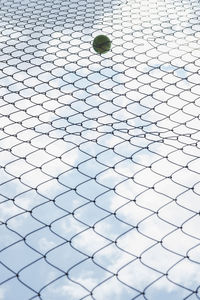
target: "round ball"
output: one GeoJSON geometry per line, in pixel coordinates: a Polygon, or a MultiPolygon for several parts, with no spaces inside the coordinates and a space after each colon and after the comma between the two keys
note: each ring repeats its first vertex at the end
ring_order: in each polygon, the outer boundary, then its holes
{"type": "Polygon", "coordinates": [[[96,37],[95,38],[93,42],[93,47],[96,52],[100,54],[103,54],[109,51],[111,47],[111,42],[109,38],[107,36],[103,35],[99,35],[96,37]]]}

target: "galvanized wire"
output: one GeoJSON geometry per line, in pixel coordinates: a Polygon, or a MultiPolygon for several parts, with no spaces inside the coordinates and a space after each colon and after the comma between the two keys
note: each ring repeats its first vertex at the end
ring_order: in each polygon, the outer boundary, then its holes
{"type": "Polygon", "coordinates": [[[112,299],[200,299],[200,157],[199,126],[200,100],[199,1],[194,0],[106,1],[80,0],[1,1],[0,20],[0,199],[0,299],[13,300],[112,299]],[[92,48],[93,39],[99,34],[105,34],[112,40],[112,48],[107,54],[99,55],[92,48]]]}

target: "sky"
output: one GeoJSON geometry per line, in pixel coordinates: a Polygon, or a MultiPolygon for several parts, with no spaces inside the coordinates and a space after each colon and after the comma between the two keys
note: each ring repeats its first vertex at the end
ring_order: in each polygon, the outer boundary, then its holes
{"type": "Polygon", "coordinates": [[[200,159],[199,134],[199,33],[197,1],[135,1],[106,1],[80,1],[78,7],[76,1],[2,1],[0,36],[0,125],[0,300],[33,299],[54,300],[129,299],[175,299],[200,299],[199,279],[200,275],[199,243],[200,239],[199,198],[200,191],[199,174],[200,159]],[[104,55],[97,55],[92,48],[93,37],[102,33],[108,35],[112,41],[112,50],[104,55]]]}

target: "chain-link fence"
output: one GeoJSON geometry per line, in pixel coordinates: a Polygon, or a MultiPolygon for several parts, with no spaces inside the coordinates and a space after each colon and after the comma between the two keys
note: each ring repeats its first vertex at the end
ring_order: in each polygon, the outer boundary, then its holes
{"type": "Polygon", "coordinates": [[[121,300],[138,299],[161,300],[200,299],[200,144],[199,139],[200,117],[200,32],[200,8],[198,0],[129,0],[125,1],[115,0],[103,1],[85,0],[23,0],[2,0],[0,14],[0,206],[0,300],[45,300],[112,299],[121,300]],[[99,56],[92,48],[93,39],[100,34],[106,34],[112,42],[111,51],[99,56]]]}

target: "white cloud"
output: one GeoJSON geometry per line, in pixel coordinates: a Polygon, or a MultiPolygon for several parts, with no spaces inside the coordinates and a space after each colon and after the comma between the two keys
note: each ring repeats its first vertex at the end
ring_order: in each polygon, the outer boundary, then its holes
{"type": "Polygon", "coordinates": [[[90,256],[94,254],[93,253],[97,251],[102,247],[103,247],[108,244],[109,244],[109,241],[102,237],[98,234],[93,231],[95,230],[89,229],[78,235],[73,239],[73,243],[74,247],[78,249],[82,249],[83,253],[90,256]]]}
{"type": "Polygon", "coordinates": [[[57,245],[53,242],[52,241],[48,241],[48,239],[44,237],[42,239],[41,237],[38,241],[39,247],[42,252],[46,252],[53,248],[53,247],[57,245]]]}
{"type": "Polygon", "coordinates": [[[15,204],[11,201],[7,201],[3,203],[1,203],[0,218],[0,220],[5,222],[7,219],[11,217],[21,213],[25,211],[21,209],[14,205],[15,204]]]}
{"type": "MultiPolygon", "coordinates": [[[[159,36],[158,40],[148,41],[151,33],[147,27],[143,32],[136,30],[124,36],[128,41],[124,50],[121,39],[115,39],[112,53],[108,53],[108,60],[95,56],[97,74],[93,77],[88,75],[88,71],[75,64],[66,64],[66,58],[73,61],[82,46],[88,50],[80,53],[86,58],[85,65],[89,64],[88,55],[95,54],[91,48],[92,35],[88,43],[82,43],[79,36],[73,39],[74,45],[70,44],[73,31],[53,32],[46,52],[50,55],[45,55],[46,63],[42,66],[47,72],[42,75],[40,67],[28,68],[28,74],[13,67],[3,68],[9,77],[7,82],[0,80],[5,87],[23,80],[30,89],[21,91],[23,84],[15,84],[10,88],[25,96],[29,92],[34,93],[32,86],[49,81],[49,86],[44,84],[37,87],[38,95],[32,94],[29,104],[36,103],[34,107],[28,107],[26,112],[18,112],[24,106],[17,101],[17,108],[10,104],[2,109],[2,124],[5,128],[5,134],[11,135],[14,129],[18,138],[9,136],[0,142],[0,146],[6,150],[1,152],[2,162],[8,172],[33,188],[38,188],[40,192],[48,197],[64,191],[55,177],[80,163],[83,171],[91,173],[81,164],[86,157],[81,152],[86,142],[96,143],[84,148],[92,155],[97,155],[97,160],[111,168],[97,176],[97,182],[114,189],[113,194],[108,194],[107,207],[108,211],[115,212],[118,219],[139,228],[128,232],[119,237],[116,245],[105,247],[96,254],[100,263],[113,272],[119,272],[119,277],[123,282],[143,290],[145,286],[159,276],[152,268],[165,272],[181,257],[175,254],[186,255],[193,246],[197,245],[200,234],[198,215],[194,216],[200,209],[198,196],[191,189],[198,181],[198,163],[194,156],[197,151],[196,146],[191,149],[192,139],[199,127],[199,119],[193,119],[193,115],[197,116],[198,106],[192,106],[187,110],[187,103],[194,101],[194,93],[199,93],[194,83],[198,78],[190,76],[191,83],[181,79],[186,77],[185,68],[180,70],[185,62],[195,60],[190,54],[184,56],[185,61],[178,59],[184,53],[180,46],[190,39],[185,33],[178,40],[175,33],[166,28],[166,33],[154,32],[159,36]],[[85,77],[93,79],[95,84],[89,89],[84,105],[65,93],[71,91],[78,94],[77,88],[84,88],[85,77]],[[133,136],[127,141],[110,133],[114,127],[116,133],[125,127],[132,130],[133,136]],[[158,134],[158,139],[163,144],[151,141],[148,149],[143,150],[148,139],[146,132],[158,134]],[[96,105],[101,111],[101,115],[96,114],[97,120],[91,120],[87,109],[96,105]],[[77,124],[84,115],[85,127],[70,127],[68,117],[77,124]],[[78,143],[75,137],[71,138],[67,133],[82,130],[78,143]],[[14,127],[12,122],[20,122],[29,128],[22,133],[20,125],[14,127]],[[142,265],[138,259],[130,264],[131,259],[141,255],[147,266],[142,265]],[[125,65],[133,65],[124,70],[117,66],[126,61],[125,65]],[[163,247],[159,244],[150,249],[156,240],[162,240],[163,247]],[[91,100],[91,94],[98,91],[99,95],[91,100]],[[26,161],[20,159],[12,163],[13,159],[26,156],[26,161]],[[103,72],[109,78],[102,83],[103,72]],[[75,109],[81,113],[73,118],[72,114],[76,113],[75,109]],[[137,125],[143,128],[138,135],[137,125]],[[106,150],[105,155],[98,155],[102,150],[106,150]],[[46,95],[38,93],[47,89],[46,95]],[[104,71],[108,63],[107,75],[104,71]],[[71,80],[70,84],[66,86],[65,82],[71,80]],[[144,134],[139,142],[139,134],[144,134]],[[167,64],[170,60],[174,60],[171,65],[167,64]],[[32,130],[33,124],[38,132],[32,130]],[[96,132],[90,128],[99,128],[96,132]],[[118,85],[113,80],[123,83],[118,85]],[[59,115],[63,120],[56,120],[59,115]],[[112,73],[118,68],[116,75],[112,73]],[[20,144],[19,138],[25,143],[20,144]],[[162,43],[168,40],[168,45],[162,43]],[[6,117],[9,113],[12,119],[6,117]],[[185,142],[190,135],[190,141],[185,142]],[[102,75],[97,77],[100,70],[102,75]],[[76,87],[72,84],[76,80],[76,87]]],[[[199,273],[198,265],[185,259],[169,270],[169,278],[184,286],[198,284],[199,273]]],[[[76,247],[89,255],[91,255],[109,242],[91,229],[80,234],[72,240],[76,247]]],[[[94,291],[98,300],[113,297],[118,300],[126,288],[114,277],[94,291]]],[[[69,281],[53,292],[74,299],[83,297],[89,292],[69,281]]],[[[76,220],[68,219],[59,224],[61,231],[71,237],[84,229],[76,220]]],[[[11,202],[1,204],[1,218],[5,219],[22,211],[11,202]]],[[[117,237],[111,226],[99,220],[95,230],[113,239],[117,237]]],[[[98,283],[92,274],[86,271],[84,276],[77,276],[77,281],[89,288],[98,283]]],[[[155,285],[155,289],[167,291],[175,290],[176,286],[167,281],[158,281],[155,285]]],[[[186,19],[193,9],[177,6],[174,13],[186,19]]],[[[54,243],[44,237],[39,240],[39,247],[43,250],[53,247],[54,243]]],[[[143,24],[139,13],[138,19],[131,19],[126,22],[135,28],[143,24]]],[[[27,209],[33,205],[34,199],[28,200],[24,197],[22,208],[27,209]]],[[[130,2],[120,9],[130,8],[135,4],[130,2]]],[[[114,27],[107,26],[104,32],[111,33],[114,27]]],[[[182,21],[177,18],[174,30],[182,21]]],[[[174,16],[170,14],[168,20],[174,22],[174,16]]],[[[81,218],[81,209],[74,215],[81,218]]],[[[13,184],[18,192],[20,183],[13,184]]],[[[163,21],[158,19],[157,27],[163,21]]],[[[101,194],[97,201],[101,204],[101,194]]],[[[0,300],[4,294],[0,291],[0,300]]],[[[95,68],[91,63],[90,68],[95,68]]]]}
{"type": "Polygon", "coordinates": [[[5,299],[6,290],[4,288],[0,288],[0,300],[5,300],[6,298],[5,299]]]}
{"type": "Polygon", "coordinates": [[[86,271],[84,276],[76,278],[76,282],[78,282],[81,283],[77,284],[72,281],[66,280],[65,280],[62,286],[55,287],[53,288],[50,286],[48,290],[48,296],[51,300],[52,295],[55,295],[55,297],[59,297],[62,299],[66,299],[66,297],[71,300],[74,300],[79,299],[91,293],[86,289],[88,288],[81,287],[81,284],[86,287],[92,286],[96,285],[96,280],[89,275],[87,271],[86,271]]]}
{"type": "Polygon", "coordinates": [[[87,228],[88,227],[84,226],[81,222],[79,222],[70,215],[65,218],[67,219],[63,219],[61,223],[57,226],[60,230],[59,231],[55,231],[57,232],[61,231],[61,235],[65,237],[70,238],[87,228]]]}
{"type": "MultiPolygon", "coordinates": [[[[136,256],[142,255],[142,261],[146,263],[149,268],[142,266],[139,262],[133,263],[133,267],[126,266],[123,259],[124,255],[123,250],[114,260],[115,254],[115,247],[111,248],[104,248],[109,250],[106,255],[102,255],[103,259],[98,261],[104,265],[103,261],[106,257],[110,262],[105,267],[116,272],[121,266],[124,267],[119,273],[120,277],[125,283],[130,284],[134,268],[137,275],[131,283],[141,289],[144,289],[146,285],[161,275],[159,273],[153,272],[151,268],[154,268],[159,271],[167,272],[173,264],[174,266],[169,272],[169,276],[175,283],[187,286],[187,282],[191,282],[188,287],[197,284],[198,275],[194,276],[195,272],[198,272],[198,265],[186,259],[182,264],[180,254],[185,256],[190,249],[198,244],[198,240],[200,233],[198,216],[195,216],[195,205],[189,206],[194,212],[188,210],[189,201],[195,202],[192,195],[192,190],[190,190],[190,199],[186,196],[188,188],[194,185],[198,180],[197,171],[197,166],[193,163],[194,173],[186,168],[180,167],[193,160],[192,153],[188,155],[167,145],[158,143],[153,154],[150,150],[144,155],[138,155],[135,161],[144,166],[152,166],[148,171],[152,173],[147,176],[134,176],[137,181],[138,185],[130,179],[117,186],[116,191],[118,194],[131,200],[136,199],[136,203],[127,201],[127,203],[121,202],[121,207],[116,205],[116,196],[109,202],[111,211],[116,211],[116,216],[121,220],[135,226],[138,224],[139,231],[133,230],[121,236],[117,241],[117,245],[122,249],[136,256]],[[149,186],[155,185],[155,189],[142,189],[143,184],[149,186]],[[156,244],[156,240],[162,242],[163,247],[158,245],[151,248],[151,246],[156,244]],[[184,276],[183,268],[188,270],[187,276],[184,276]],[[186,187],[180,185],[179,180],[185,183],[186,187]],[[172,175],[172,179],[164,179],[172,175]],[[178,229],[181,225],[183,230],[178,229]],[[173,201],[176,197],[177,203],[173,201]],[[158,176],[159,172],[163,176],[158,176]],[[158,212],[158,215],[152,212],[158,212]]],[[[168,281],[161,281],[161,283],[157,282],[154,288],[164,290],[168,292],[178,288],[175,284],[173,285],[168,281]]],[[[127,164],[118,168],[119,163],[116,167],[116,171],[120,169],[120,173],[124,174],[135,171],[136,175],[143,172],[139,170],[130,164],[131,170],[126,171],[129,167],[127,164]]],[[[106,171],[100,175],[107,182],[112,181],[112,173],[109,177],[106,171]]],[[[109,227],[104,227],[104,235],[108,234],[109,227]]]]}

